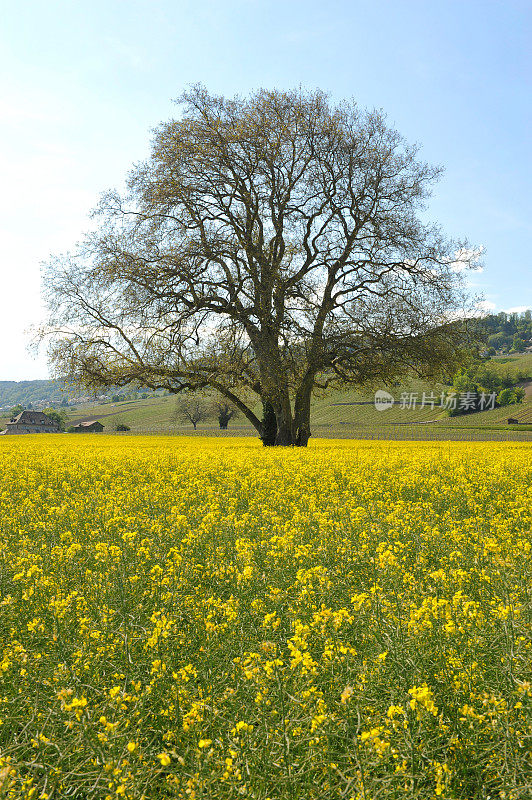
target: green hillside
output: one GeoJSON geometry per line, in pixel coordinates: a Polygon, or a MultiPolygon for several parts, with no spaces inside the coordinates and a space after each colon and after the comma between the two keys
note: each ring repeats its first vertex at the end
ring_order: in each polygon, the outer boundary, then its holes
{"type": "Polygon", "coordinates": [[[525,353],[517,355],[496,356],[489,360],[488,366],[502,376],[508,375],[516,379],[520,374],[532,379],[532,353],[525,353]]]}
{"type": "MultiPolygon", "coordinates": [[[[424,432],[432,438],[442,431],[499,427],[508,430],[507,417],[514,417],[524,424],[532,423],[532,397],[524,403],[465,416],[452,418],[436,404],[434,409],[420,406],[423,391],[430,392],[430,388],[414,382],[406,386],[394,387],[389,390],[397,401],[403,392],[417,394],[417,408],[401,408],[399,402],[386,411],[376,411],[372,395],[355,392],[333,392],[314,398],[312,406],[312,422],[314,434],[318,436],[328,435],[357,436],[381,433],[397,436],[411,428],[417,428],[416,438],[424,432]]],[[[166,397],[113,404],[87,406],[69,415],[71,423],[97,418],[104,424],[107,431],[111,431],[119,422],[128,425],[133,433],[192,433],[192,425],[175,422],[176,397],[166,397]]],[[[220,431],[216,421],[212,419],[198,425],[198,432],[225,435],[246,434],[255,435],[254,428],[241,414],[237,419],[230,422],[228,432],[220,431]]],[[[438,398],[442,387],[434,387],[433,392],[438,398]]],[[[261,409],[255,408],[258,415],[261,409]]]]}
{"type": "MultiPolygon", "coordinates": [[[[374,407],[374,391],[329,391],[314,398],[312,405],[312,428],[315,436],[414,438],[471,437],[477,432],[488,432],[499,429],[506,436],[515,433],[520,439],[532,435],[526,428],[532,425],[532,381],[521,381],[526,390],[525,402],[488,411],[451,418],[439,405],[440,394],[449,388],[440,384],[432,385],[416,379],[386,389],[396,401],[392,408],[380,412],[374,407]],[[423,392],[437,398],[434,409],[428,405],[421,407],[423,392]],[[400,402],[402,395],[416,400],[415,407],[402,408],[400,402]],[[516,418],[520,424],[514,428],[507,423],[507,418],[516,418]]],[[[192,425],[177,421],[175,413],[177,401],[176,396],[164,395],[114,402],[84,403],[73,409],[66,409],[67,426],[81,421],[99,419],[107,432],[113,432],[117,424],[128,425],[132,433],[193,433],[192,425]]],[[[532,374],[532,353],[491,359],[488,363],[491,368],[514,378],[532,374]]],[[[255,428],[240,414],[236,419],[230,421],[228,431],[221,431],[216,420],[212,418],[198,425],[198,435],[256,435],[255,428]]],[[[6,415],[0,421],[0,429],[7,419],[6,415]]],[[[258,405],[254,410],[260,417],[261,410],[258,405]]]]}
{"type": "Polygon", "coordinates": [[[445,424],[450,427],[476,427],[479,425],[507,425],[508,418],[518,419],[519,424],[532,425],[532,402],[529,401],[482,412],[477,414],[470,414],[459,417],[447,418],[445,424]]]}
{"type": "Polygon", "coordinates": [[[34,380],[32,381],[0,381],[0,409],[7,411],[12,407],[20,404],[26,407],[30,405],[35,406],[45,403],[49,405],[57,404],[58,406],[65,398],[65,393],[60,382],[55,380],[34,380]]]}

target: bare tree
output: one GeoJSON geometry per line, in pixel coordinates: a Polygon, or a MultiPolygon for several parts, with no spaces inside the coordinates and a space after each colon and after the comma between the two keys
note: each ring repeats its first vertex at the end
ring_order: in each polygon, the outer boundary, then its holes
{"type": "Polygon", "coordinates": [[[179,421],[191,422],[195,431],[197,428],[197,424],[209,418],[209,410],[205,401],[200,397],[186,394],[178,399],[175,411],[175,419],[179,421]]]}
{"type": "Polygon", "coordinates": [[[181,117],[159,125],[154,135],[151,158],[131,171],[126,197],[113,192],[103,196],[98,211],[100,226],[74,254],[53,259],[43,278],[50,314],[47,332],[52,334],[50,357],[56,373],[72,375],[87,386],[115,386],[133,383],[174,392],[208,387],[220,393],[250,420],[266,444],[306,445],[310,434],[310,406],[313,390],[334,386],[358,385],[377,380],[387,383],[408,370],[435,377],[460,361],[464,339],[463,327],[455,321],[462,302],[462,274],[476,256],[465,244],[446,240],[437,227],[421,221],[420,212],[440,169],[425,164],[378,111],[361,111],[353,102],[332,106],[322,91],[258,91],[247,99],[215,97],[199,85],[181,95],[181,117]],[[254,413],[250,395],[263,402],[263,419],[254,413]]]}
{"type": "Polygon", "coordinates": [[[227,430],[229,421],[238,415],[238,409],[222,396],[220,396],[212,401],[213,414],[218,421],[220,429],[227,430]]]}

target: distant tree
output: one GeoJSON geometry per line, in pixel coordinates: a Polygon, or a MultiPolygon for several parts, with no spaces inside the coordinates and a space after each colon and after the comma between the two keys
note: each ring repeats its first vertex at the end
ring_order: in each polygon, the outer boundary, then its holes
{"type": "Polygon", "coordinates": [[[44,413],[58,424],[61,431],[65,431],[66,420],[67,418],[65,410],[58,411],[52,408],[44,409],[44,413]]]}
{"type": "Polygon", "coordinates": [[[453,387],[456,392],[475,392],[477,389],[477,384],[475,380],[466,372],[459,372],[454,376],[453,381],[453,387]]]}
{"type": "Polygon", "coordinates": [[[130,426],[127,425],[123,423],[119,423],[115,425],[114,430],[118,432],[126,432],[131,430],[130,426]]]}
{"type": "Polygon", "coordinates": [[[184,395],[186,396],[179,397],[176,406],[174,418],[178,421],[183,421],[192,423],[195,431],[199,423],[209,418],[209,408],[204,398],[200,396],[189,394],[184,395]]]}
{"type": "Polygon", "coordinates": [[[497,396],[497,406],[505,406],[514,404],[522,402],[525,395],[525,391],[520,386],[515,388],[506,388],[501,391],[497,396]]]}
{"type": "Polygon", "coordinates": [[[11,409],[10,413],[11,417],[12,417],[16,416],[26,409],[25,408],[22,404],[17,404],[11,409]]]}
{"type": "Polygon", "coordinates": [[[501,378],[494,370],[487,367],[488,366],[481,365],[474,374],[474,380],[477,386],[477,391],[483,392],[487,394],[490,394],[499,390],[501,386],[501,378]]]}
{"type": "Polygon", "coordinates": [[[227,430],[229,421],[238,415],[238,409],[223,397],[219,397],[212,401],[212,407],[213,415],[218,421],[220,429],[227,430]]]}
{"type": "Polygon", "coordinates": [[[501,348],[510,346],[512,340],[511,337],[503,332],[499,332],[489,336],[487,341],[489,345],[495,348],[496,350],[501,348]]]}
{"type": "Polygon", "coordinates": [[[512,346],[509,352],[523,352],[525,349],[528,343],[517,335],[514,335],[513,340],[512,346]]]}
{"type": "Polygon", "coordinates": [[[521,402],[525,395],[525,390],[515,384],[520,380],[524,380],[528,375],[521,370],[515,374],[506,371],[503,375],[499,375],[495,370],[491,369],[484,363],[472,365],[456,374],[453,380],[453,388],[458,394],[469,392],[476,396],[475,406],[467,407],[458,406],[449,411],[450,416],[459,416],[483,410],[478,404],[478,398],[482,395],[489,395],[496,394],[496,406],[503,406],[521,402]]]}
{"type": "Polygon", "coordinates": [[[501,377],[501,388],[512,388],[515,384],[516,380],[512,373],[508,369],[501,377]]]}

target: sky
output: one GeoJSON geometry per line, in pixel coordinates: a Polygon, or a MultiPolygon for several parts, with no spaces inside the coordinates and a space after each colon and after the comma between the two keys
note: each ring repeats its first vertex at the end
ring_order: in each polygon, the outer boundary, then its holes
{"type": "Polygon", "coordinates": [[[495,311],[532,308],[532,262],[530,251],[532,228],[532,3],[528,0],[283,0],[90,0],[28,0],[2,5],[0,54],[3,88],[0,104],[0,246],[0,380],[29,380],[49,377],[45,355],[28,352],[32,329],[46,317],[40,297],[40,264],[51,256],[71,250],[90,224],[88,215],[104,190],[121,186],[131,166],[148,156],[151,131],[158,123],[177,115],[173,101],[189,85],[201,82],[213,93],[231,96],[265,88],[289,89],[299,86],[328,90],[333,101],[352,97],[363,107],[382,109],[408,141],[420,143],[423,159],[446,168],[426,212],[449,235],[484,247],[484,270],[471,279],[471,292],[483,294],[486,309],[495,311]]]}

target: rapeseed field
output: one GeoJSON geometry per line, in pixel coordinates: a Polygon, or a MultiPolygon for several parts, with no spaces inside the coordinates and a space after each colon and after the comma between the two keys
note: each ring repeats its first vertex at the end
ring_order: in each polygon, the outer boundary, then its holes
{"type": "Polygon", "coordinates": [[[398,798],[447,798],[524,800],[532,798],[532,462],[527,444],[312,441],[308,450],[262,449],[255,440],[85,436],[5,437],[0,442],[0,796],[8,798],[123,798],[363,800],[398,798]]]}

